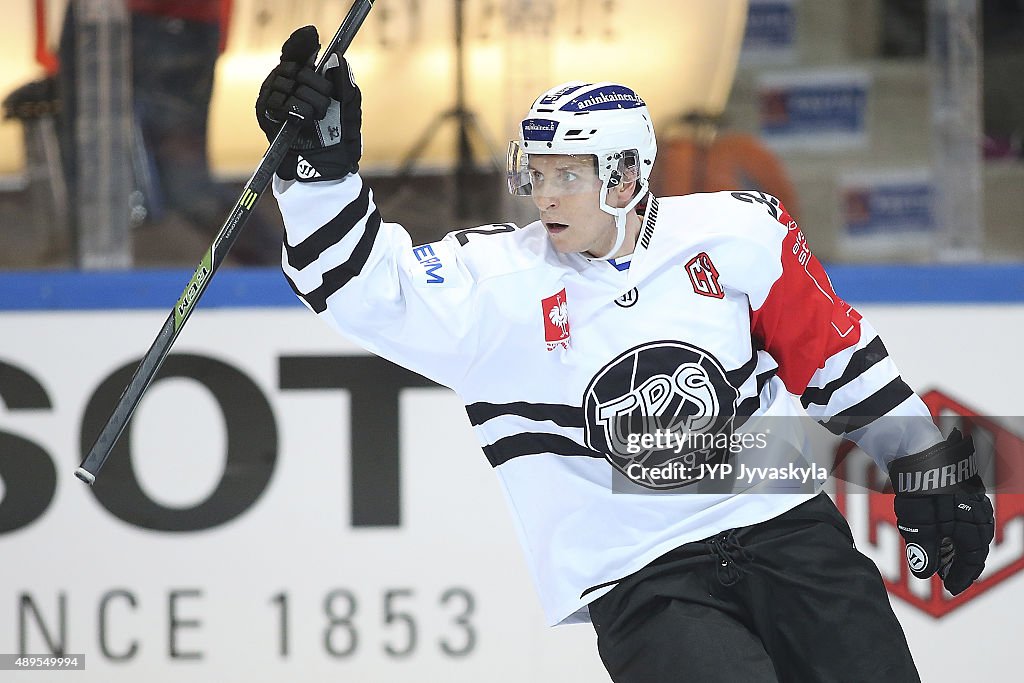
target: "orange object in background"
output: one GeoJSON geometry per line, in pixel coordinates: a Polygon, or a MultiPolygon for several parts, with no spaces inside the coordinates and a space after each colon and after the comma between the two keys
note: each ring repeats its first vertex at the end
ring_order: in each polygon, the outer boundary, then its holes
{"type": "Polygon", "coordinates": [[[795,189],[789,180],[783,165],[776,155],[754,135],[734,132],[718,133],[706,126],[697,126],[685,134],[673,136],[659,145],[658,157],[651,176],[652,189],[656,196],[673,196],[704,192],[731,190],[758,190],[779,198],[793,216],[799,216],[799,204],[795,189]]]}

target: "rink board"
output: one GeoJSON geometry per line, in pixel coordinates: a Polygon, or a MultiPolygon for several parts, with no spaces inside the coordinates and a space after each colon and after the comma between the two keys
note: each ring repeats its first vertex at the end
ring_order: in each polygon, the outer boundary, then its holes
{"type": "MultiPolygon", "coordinates": [[[[146,396],[124,441],[135,476],[135,499],[85,486],[71,475],[82,456],[83,426],[93,426],[117,379],[148,347],[190,274],[178,271],[96,275],[56,273],[0,274],[0,653],[46,653],[55,645],[86,656],[86,671],[61,673],[60,681],[258,681],[304,680],[492,682],[606,681],[589,626],[546,629],[498,484],[478,447],[457,396],[445,389],[418,385],[386,369],[299,306],[277,272],[259,270],[222,272],[174,347],[176,376],[158,380],[146,396]],[[353,477],[354,463],[374,460],[398,465],[398,479],[353,477]],[[395,453],[353,452],[353,444],[395,444],[395,453]],[[353,419],[354,400],[373,404],[371,420],[353,419]],[[343,379],[324,381],[319,366],[343,379]],[[11,511],[4,501],[30,501],[11,511]]],[[[831,268],[836,289],[875,325],[912,387],[933,390],[989,416],[1020,414],[1019,340],[1024,332],[1024,267],[988,268],[831,268]]],[[[946,609],[928,600],[929,583],[911,584],[893,600],[925,680],[1010,680],[1020,674],[1013,655],[1021,630],[1024,599],[1024,516],[1003,518],[984,588],[946,609]]],[[[861,548],[892,583],[901,581],[901,547],[895,529],[873,517],[877,499],[858,493],[843,500],[861,548]]],[[[2,680],[29,680],[33,674],[1,673],[2,680]]],[[[1003,511],[1022,507],[1000,495],[1003,511]]]]}

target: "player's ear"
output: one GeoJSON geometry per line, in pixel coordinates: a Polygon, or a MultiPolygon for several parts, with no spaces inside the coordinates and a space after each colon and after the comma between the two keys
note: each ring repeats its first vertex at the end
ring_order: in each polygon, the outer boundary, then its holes
{"type": "Polygon", "coordinates": [[[614,197],[614,201],[616,208],[625,207],[633,197],[637,189],[637,180],[627,182],[623,182],[613,188],[614,197]]]}

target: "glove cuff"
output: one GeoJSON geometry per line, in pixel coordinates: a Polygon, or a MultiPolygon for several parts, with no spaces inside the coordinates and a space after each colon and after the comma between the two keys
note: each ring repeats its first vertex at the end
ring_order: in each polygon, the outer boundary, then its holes
{"type": "Polygon", "coordinates": [[[954,429],[946,440],[922,452],[896,459],[889,464],[889,474],[894,492],[898,495],[925,495],[948,494],[979,490],[984,492],[984,486],[978,474],[978,467],[972,437],[963,437],[959,429],[954,429]]]}
{"type": "Polygon", "coordinates": [[[289,162],[293,164],[291,168],[294,178],[300,182],[316,182],[340,179],[358,171],[358,164],[351,161],[346,153],[344,144],[338,144],[327,148],[317,149],[292,150],[294,156],[290,157],[289,162]]]}

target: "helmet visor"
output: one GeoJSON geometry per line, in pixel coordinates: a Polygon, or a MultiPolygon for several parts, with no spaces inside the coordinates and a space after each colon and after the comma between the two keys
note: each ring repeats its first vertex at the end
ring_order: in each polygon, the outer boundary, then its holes
{"type": "Polygon", "coordinates": [[[509,146],[507,169],[507,178],[510,193],[517,196],[559,196],[595,192],[603,185],[597,171],[597,156],[590,154],[577,155],[561,154],[532,154],[524,152],[517,141],[512,141],[509,146]]]}

